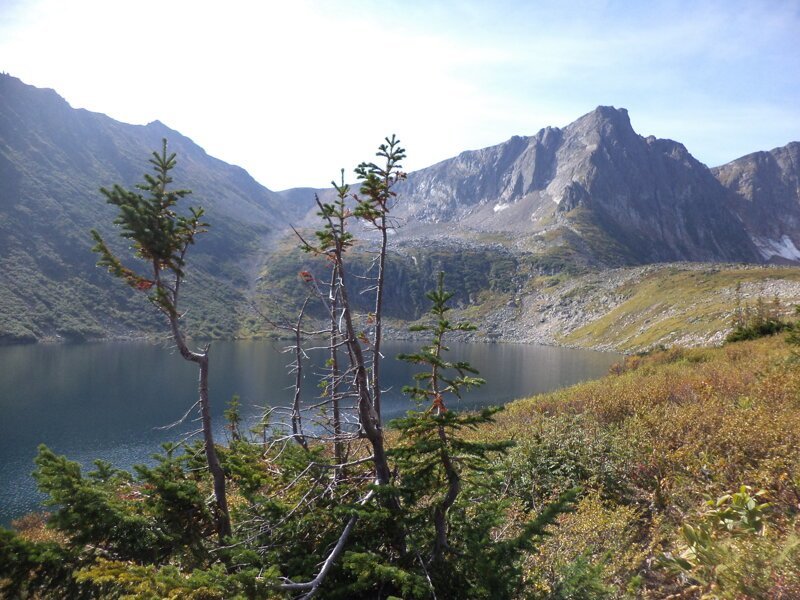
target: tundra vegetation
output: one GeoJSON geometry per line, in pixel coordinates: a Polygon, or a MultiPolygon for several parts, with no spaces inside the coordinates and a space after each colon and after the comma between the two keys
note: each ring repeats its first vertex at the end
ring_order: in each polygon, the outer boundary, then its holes
{"type": "MultiPolygon", "coordinates": [[[[471,365],[447,359],[447,336],[471,326],[451,319],[444,275],[428,294],[429,314],[416,329],[431,340],[405,359],[421,367],[406,389],[411,409],[406,417],[386,425],[380,414],[380,340],[388,235],[404,151],[393,136],[379,147],[377,163],[364,163],[355,170],[362,183],[356,191],[339,182],[335,202],[317,204],[323,226],[312,236],[299,232],[301,248],[316,258],[316,269],[300,272],[297,284],[306,296],[298,315],[275,323],[291,333],[299,378],[307,345],[323,346],[331,354],[316,398],[303,398],[299,386],[292,405],[269,413],[251,430],[243,425],[235,398],[226,412],[230,434],[227,446],[209,438],[165,445],[152,464],[125,473],[102,461],[85,474],[78,464],[41,446],[34,475],[53,512],[25,517],[0,534],[0,585],[7,596],[25,598],[551,598],[800,598],[800,539],[797,534],[800,505],[800,358],[791,345],[777,335],[729,344],[719,349],[669,350],[625,358],[606,378],[475,414],[448,410],[449,399],[483,383],[471,365]],[[354,221],[373,231],[379,242],[365,279],[348,277],[354,221]],[[306,310],[314,302],[321,317],[307,325],[306,310]],[[357,311],[350,298],[368,294],[371,301],[357,311]],[[216,456],[224,485],[216,478],[210,455],[216,456]]],[[[200,210],[181,214],[174,205],[186,192],[169,191],[169,171],[174,160],[165,147],[153,157],[156,176],[147,176],[140,193],[114,188],[105,196],[121,208],[119,224],[150,272],[128,268],[96,237],[102,264],[150,299],[164,315],[183,357],[200,365],[200,406],[203,402],[203,363],[211,349],[183,350],[177,296],[186,268],[186,252],[205,227],[200,210]]]]}

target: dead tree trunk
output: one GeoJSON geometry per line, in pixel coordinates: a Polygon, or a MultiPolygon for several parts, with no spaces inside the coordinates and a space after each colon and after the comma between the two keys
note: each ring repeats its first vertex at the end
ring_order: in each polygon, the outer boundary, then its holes
{"type": "Polygon", "coordinates": [[[381,399],[380,376],[382,329],[383,297],[385,274],[385,263],[387,247],[387,228],[385,213],[381,218],[379,227],[382,235],[380,252],[378,259],[378,267],[374,317],[375,321],[374,329],[373,344],[372,383],[373,406],[377,414],[379,423],[381,423],[381,399]]]}
{"type": "Polygon", "coordinates": [[[301,399],[302,371],[302,360],[303,356],[302,343],[302,321],[309,299],[307,298],[304,302],[299,313],[294,329],[295,339],[294,353],[295,355],[295,378],[294,395],[291,416],[292,435],[296,442],[302,446],[305,450],[308,450],[308,444],[302,428],[301,399]]]}
{"type": "MultiPolygon", "coordinates": [[[[346,285],[340,289],[344,318],[346,342],[354,363],[356,388],[358,399],[358,411],[360,423],[366,437],[372,446],[375,470],[375,480],[378,485],[388,485],[391,480],[391,473],[384,445],[384,437],[379,414],[375,411],[370,394],[369,385],[363,352],[353,325],[346,285]]],[[[343,265],[339,259],[337,265],[341,278],[345,279],[345,271],[343,265]]]]}
{"type": "Polygon", "coordinates": [[[344,451],[342,439],[342,434],[339,389],[339,379],[340,375],[339,368],[338,351],[339,335],[336,319],[338,311],[339,287],[339,269],[334,265],[332,269],[329,300],[330,304],[330,328],[329,333],[330,371],[330,391],[332,415],[332,422],[334,442],[334,452],[336,464],[342,464],[344,460],[344,451]]]}

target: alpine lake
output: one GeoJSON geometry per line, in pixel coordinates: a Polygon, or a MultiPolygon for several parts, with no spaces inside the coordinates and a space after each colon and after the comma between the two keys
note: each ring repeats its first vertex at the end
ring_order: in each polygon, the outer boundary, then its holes
{"type": "MultiPolygon", "coordinates": [[[[196,403],[197,366],[186,362],[171,346],[126,341],[64,345],[52,344],[0,347],[0,525],[5,525],[28,512],[42,510],[42,498],[31,475],[38,444],[43,443],[89,470],[95,458],[105,460],[118,468],[129,469],[135,464],[151,464],[162,443],[179,441],[199,427],[194,410],[180,425],[164,428],[180,419],[196,403]]],[[[448,408],[460,410],[496,405],[602,376],[620,358],[619,354],[544,346],[513,344],[452,343],[448,359],[468,361],[488,383],[464,393],[462,399],[448,399],[448,408]]],[[[294,357],[284,352],[287,342],[267,340],[213,342],[210,352],[210,387],[216,440],[224,443],[228,437],[222,413],[233,395],[240,396],[243,432],[260,421],[265,407],[290,405],[293,394],[294,377],[287,367],[294,357]]],[[[386,422],[417,407],[402,391],[402,386],[413,383],[414,366],[396,359],[397,354],[418,350],[419,344],[412,342],[384,341],[382,370],[383,386],[383,415],[386,422]]],[[[304,365],[303,391],[307,403],[319,402],[319,374],[323,372],[327,352],[311,351],[304,365]]]]}

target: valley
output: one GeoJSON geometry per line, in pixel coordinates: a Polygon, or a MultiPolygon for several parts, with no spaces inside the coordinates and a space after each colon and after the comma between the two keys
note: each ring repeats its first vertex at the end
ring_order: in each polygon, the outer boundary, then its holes
{"type": "Polygon", "coordinates": [[[800,585],[800,10],[792,2],[325,2],[74,2],[8,0],[0,9],[0,406],[0,598],[101,600],[799,600],[800,585]]]}
{"type": "MultiPolygon", "coordinates": [[[[456,294],[456,311],[479,325],[470,340],[530,342],[632,352],[664,345],[703,345],[723,340],[737,302],[778,299],[788,315],[800,300],[795,264],[800,258],[800,144],[795,142],[769,152],[757,152],[711,170],[695,159],[681,143],[636,134],[626,110],[601,106],[564,128],[546,127],[536,134],[458,156],[411,173],[397,186],[388,267],[388,335],[400,339],[425,310],[424,295],[442,269],[456,294]]],[[[52,90],[39,90],[5,74],[0,79],[0,267],[0,343],[153,338],[161,326],[144,298],[132,297],[95,267],[88,230],[96,226],[109,235],[110,212],[96,188],[117,182],[131,186],[144,168],[142,158],[165,136],[178,154],[177,183],[192,189],[191,203],[204,206],[212,230],[192,251],[186,294],[193,302],[184,319],[193,337],[215,339],[262,337],[276,334],[259,314],[294,314],[306,292],[296,273],[323,271],[324,265],[299,251],[290,225],[311,236],[317,222],[314,194],[329,202],[333,191],[303,188],[272,192],[242,170],[209,156],[190,139],[158,122],[143,127],[123,124],[100,114],[72,108],[52,90]]],[[[373,234],[362,226],[353,256],[363,275],[368,273],[373,234]]]]}

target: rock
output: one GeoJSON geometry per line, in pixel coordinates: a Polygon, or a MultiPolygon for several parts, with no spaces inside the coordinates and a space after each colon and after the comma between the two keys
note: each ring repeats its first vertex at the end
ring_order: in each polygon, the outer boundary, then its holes
{"type": "Polygon", "coordinates": [[[589,262],[609,264],[629,264],[680,260],[761,262],[762,256],[738,217],[729,192],[706,166],[695,159],[682,144],[671,140],[641,137],[633,130],[626,110],[601,106],[564,128],[544,128],[532,137],[514,137],[500,145],[468,152],[413,173],[395,189],[402,199],[395,212],[405,223],[406,235],[424,228],[426,223],[458,223],[458,231],[525,233],[550,232],[552,239],[540,239],[545,248],[566,244],[589,262]]]}

